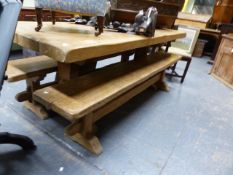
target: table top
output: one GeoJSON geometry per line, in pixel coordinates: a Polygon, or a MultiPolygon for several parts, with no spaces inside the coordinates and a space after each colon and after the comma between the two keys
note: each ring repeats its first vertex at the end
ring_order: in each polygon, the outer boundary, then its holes
{"type": "Polygon", "coordinates": [[[175,40],[181,38],[185,37],[185,33],[180,31],[168,29],[158,30],[155,31],[155,37],[148,37],[131,34],[120,33],[111,31],[106,31],[98,37],[94,36],[94,28],[89,26],[76,25],[69,23],[61,22],[57,22],[56,25],[52,25],[51,22],[44,22],[43,27],[40,32],[37,32],[33,29],[37,26],[36,22],[19,22],[16,31],[14,42],[26,48],[39,52],[52,58],[60,62],[70,63],[74,62],[78,62],[88,60],[99,57],[105,56],[135,49],[144,47],[175,40]]]}

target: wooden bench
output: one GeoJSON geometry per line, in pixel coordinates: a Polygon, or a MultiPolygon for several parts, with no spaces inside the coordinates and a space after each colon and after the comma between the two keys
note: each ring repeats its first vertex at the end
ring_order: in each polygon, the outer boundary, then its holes
{"type": "Polygon", "coordinates": [[[26,58],[22,59],[14,60],[9,61],[8,64],[6,73],[8,82],[14,82],[40,76],[43,76],[49,73],[55,72],[57,68],[57,63],[53,59],[46,56],[38,56],[36,57],[26,58]]]}
{"type": "Polygon", "coordinates": [[[161,88],[166,88],[165,84],[163,81],[164,71],[180,59],[180,56],[162,53],[158,53],[155,55],[127,62],[115,64],[101,69],[89,74],[55,85],[40,89],[34,92],[33,99],[47,108],[53,110],[72,122],[72,124],[66,128],[66,133],[69,137],[83,146],[95,154],[100,154],[102,151],[102,147],[98,139],[93,132],[93,127],[94,123],[105,115],[114,110],[147,88],[156,84],[161,88]]]}
{"type": "Polygon", "coordinates": [[[25,91],[21,92],[16,95],[16,100],[20,102],[27,101],[25,104],[26,107],[34,112],[39,116],[42,118],[46,118],[47,116],[47,112],[37,105],[32,105],[34,102],[32,98],[32,93],[36,90],[50,85],[56,83],[54,82],[42,85],[40,83],[48,73],[56,72],[57,68],[57,62],[53,60],[53,59],[46,56],[38,56],[36,57],[26,58],[22,59],[14,60],[9,61],[8,64],[6,74],[8,82],[15,82],[23,80],[26,80],[27,87],[25,91]]]}

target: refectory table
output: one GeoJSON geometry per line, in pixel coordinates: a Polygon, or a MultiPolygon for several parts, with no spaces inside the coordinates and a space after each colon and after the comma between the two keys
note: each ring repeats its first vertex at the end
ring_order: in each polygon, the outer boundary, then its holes
{"type": "Polygon", "coordinates": [[[55,25],[45,22],[41,32],[35,32],[34,27],[36,22],[19,22],[16,31],[14,42],[26,48],[39,52],[43,56],[28,59],[24,59],[24,61],[12,62],[10,67],[13,72],[8,70],[11,80],[22,80],[24,77],[27,81],[27,91],[19,94],[17,98],[20,101],[28,100],[29,108],[36,113],[41,113],[45,114],[47,110],[55,111],[65,118],[71,121],[71,125],[67,127],[66,133],[70,138],[79,143],[93,153],[98,154],[102,152],[102,147],[98,139],[95,135],[93,127],[96,121],[100,119],[108,113],[114,110],[150,86],[156,86],[162,89],[168,89],[163,79],[165,70],[180,59],[181,57],[177,55],[173,55],[162,52],[151,52],[150,47],[166,43],[181,38],[185,37],[185,33],[179,31],[167,29],[155,30],[155,36],[151,38],[132,34],[119,33],[111,31],[105,31],[102,35],[95,37],[93,28],[88,26],[76,25],[62,22],[55,25]],[[98,60],[106,59],[118,55],[122,56],[121,62],[98,69],[95,67],[98,60]],[[44,85],[39,84],[46,74],[51,72],[56,70],[57,74],[55,82],[44,85]],[[134,60],[129,60],[130,55],[134,56],[134,60]],[[16,76],[20,73],[20,76],[16,76]]]}

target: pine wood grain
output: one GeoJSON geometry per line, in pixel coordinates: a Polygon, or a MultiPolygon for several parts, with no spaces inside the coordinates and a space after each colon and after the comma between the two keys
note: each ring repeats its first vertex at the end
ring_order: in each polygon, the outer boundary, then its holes
{"type": "Polygon", "coordinates": [[[155,30],[155,36],[151,38],[132,34],[119,33],[115,32],[105,31],[100,37],[95,37],[93,33],[95,32],[93,27],[79,25],[75,25],[70,23],[63,23],[63,22],[53,25],[44,21],[42,30],[39,33],[35,32],[34,28],[37,24],[34,22],[19,22],[16,31],[14,42],[22,46],[41,53],[50,57],[60,62],[72,63],[73,62],[83,61],[94,58],[105,56],[122,52],[153,45],[160,43],[164,43],[185,37],[185,33],[180,31],[172,30],[169,29],[165,30],[155,30]]]}
{"type": "Polygon", "coordinates": [[[9,61],[8,64],[6,74],[8,76],[8,80],[9,82],[13,82],[27,79],[33,77],[44,75],[49,74],[47,73],[55,72],[57,68],[57,62],[52,59],[46,56],[38,56],[36,57],[26,58],[22,59],[14,60],[9,61]]]}
{"type": "Polygon", "coordinates": [[[78,119],[99,108],[108,103],[112,100],[131,89],[147,80],[158,73],[165,70],[168,67],[176,62],[181,58],[180,56],[161,53],[157,53],[156,56],[152,56],[125,63],[119,63],[81,77],[56,85],[48,87],[38,90],[34,93],[34,100],[44,105],[46,108],[51,109],[56,112],[70,120],[78,119]]]}

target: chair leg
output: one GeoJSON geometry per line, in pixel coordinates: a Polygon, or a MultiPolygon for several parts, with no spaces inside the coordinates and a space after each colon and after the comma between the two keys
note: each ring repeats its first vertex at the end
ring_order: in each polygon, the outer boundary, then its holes
{"type": "Polygon", "coordinates": [[[36,148],[36,147],[33,141],[29,138],[28,137],[16,134],[12,134],[5,132],[7,133],[0,133],[0,144],[15,144],[20,146],[25,150],[32,150],[36,148]]]}
{"type": "Polygon", "coordinates": [[[172,72],[173,73],[174,73],[177,65],[177,61],[171,68],[172,72]]]}
{"type": "Polygon", "coordinates": [[[54,26],[56,22],[56,15],[55,11],[51,11],[52,23],[54,26]]]}
{"type": "Polygon", "coordinates": [[[101,16],[97,16],[97,21],[98,25],[97,23],[98,27],[98,30],[99,31],[95,32],[95,36],[99,36],[102,32],[103,34],[104,22],[105,17],[101,16]]]}
{"type": "Polygon", "coordinates": [[[37,28],[36,26],[35,31],[38,31],[36,32],[40,31],[41,27],[42,29],[42,24],[43,10],[42,8],[35,8],[37,21],[37,28]]]}
{"type": "Polygon", "coordinates": [[[185,61],[187,61],[187,63],[184,71],[181,79],[181,83],[183,83],[186,76],[188,70],[191,62],[191,58],[184,58],[185,61]]]}

